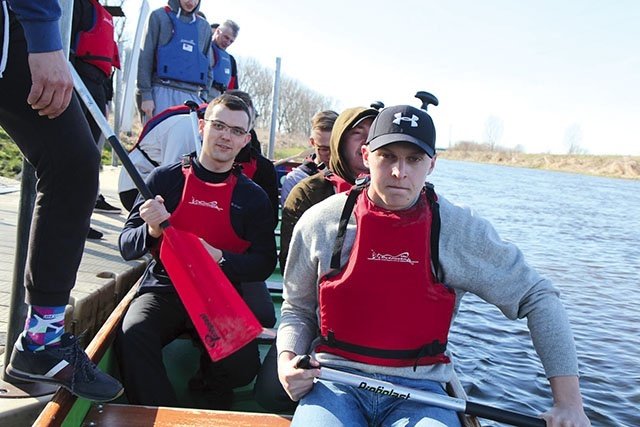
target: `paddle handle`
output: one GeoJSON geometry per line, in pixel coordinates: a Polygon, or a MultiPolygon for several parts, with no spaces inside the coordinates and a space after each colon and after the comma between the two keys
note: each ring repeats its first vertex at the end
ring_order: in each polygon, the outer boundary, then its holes
{"type": "Polygon", "coordinates": [[[540,418],[501,409],[485,405],[467,401],[466,406],[465,413],[471,415],[504,423],[511,425],[523,427],[546,427],[546,421],[540,418]]]}

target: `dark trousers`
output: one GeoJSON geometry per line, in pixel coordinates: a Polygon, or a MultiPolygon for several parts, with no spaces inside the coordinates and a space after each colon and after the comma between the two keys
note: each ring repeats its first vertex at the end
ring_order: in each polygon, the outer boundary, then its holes
{"type": "MultiPolygon", "coordinates": [[[[96,82],[80,74],[81,77],[88,91],[91,95],[101,112],[106,115],[107,96],[104,84],[96,82]]],[[[99,126],[91,114],[83,104],[82,108],[89,125],[93,138],[96,144],[98,144],[102,132],[99,126]]]]}
{"type": "MultiPolygon", "coordinates": [[[[125,316],[116,340],[116,348],[120,364],[122,379],[127,397],[130,403],[157,406],[178,406],[178,399],[169,379],[162,357],[162,349],[185,332],[195,334],[192,324],[184,307],[177,294],[150,292],[137,296],[132,302],[125,316]]],[[[217,372],[219,377],[223,377],[229,388],[241,387],[251,382],[259,369],[260,363],[257,343],[254,341],[232,355],[216,363],[212,363],[211,368],[217,372]]],[[[197,372],[198,366],[193,366],[193,372],[197,372]]]]}
{"type": "Polygon", "coordinates": [[[266,355],[258,374],[254,386],[254,398],[262,407],[270,412],[283,413],[292,413],[297,406],[297,402],[292,401],[287,394],[279,380],[277,369],[277,349],[275,344],[273,344],[266,355]]]}
{"type": "Polygon", "coordinates": [[[100,157],[77,98],[73,97],[71,104],[63,114],[53,120],[40,116],[25,102],[32,84],[27,59],[27,50],[22,28],[11,13],[9,55],[7,67],[0,81],[0,125],[16,143],[25,157],[35,168],[38,181],[36,188],[37,193],[30,235],[25,281],[27,302],[35,305],[58,306],[67,304],[71,290],[74,286],[78,267],[81,259],[97,192],[100,157]]]}

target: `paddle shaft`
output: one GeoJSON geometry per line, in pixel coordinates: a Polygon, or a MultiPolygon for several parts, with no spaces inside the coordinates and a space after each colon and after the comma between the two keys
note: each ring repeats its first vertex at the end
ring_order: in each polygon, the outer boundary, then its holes
{"type": "Polygon", "coordinates": [[[447,396],[403,386],[384,381],[374,379],[364,376],[341,371],[326,367],[321,368],[322,376],[318,380],[326,380],[345,384],[368,391],[385,395],[389,395],[430,405],[466,414],[522,427],[545,427],[547,422],[543,419],[467,401],[462,399],[447,396]]]}
{"type": "MultiPolygon", "coordinates": [[[[75,68],[70,64],[71,73],[76,91],[90,113],[98,125],[134,183],[136,187],[145,200],[154,199],[153,195],[129,157],[126,151],[115,134],[104,115],[95,102],[75,68]]],[[[169,222],[165,221],[160,225],[164,228],[169,227],[169,222]]]]}

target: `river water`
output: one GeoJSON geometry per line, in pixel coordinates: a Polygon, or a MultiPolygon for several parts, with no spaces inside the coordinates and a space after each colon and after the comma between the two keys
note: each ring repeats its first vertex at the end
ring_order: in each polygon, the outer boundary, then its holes
{"type": "MultiPolygon", "coordinates": [[[[551,279],[560,291],[573,328],[580,366],[580,382],[587,414],[595,427],[640,427],[640,293],[640,182],[519,168],[443,160],[439,160],[430,178],[438,192],[453,202],[470,206],[480,215],[490,220],[502,238],[518,245],[530,263],[543,275],[551,279]]],[[[529,414],[539,414],[552,406],[551,392],[528,334],[525,321],[510,321],[496,308],[467,293],[450,336],[458,373],[472,401],[529,414]]],[[[497,426],[501,424],[488,421],[482,425],[497,426]]]]}

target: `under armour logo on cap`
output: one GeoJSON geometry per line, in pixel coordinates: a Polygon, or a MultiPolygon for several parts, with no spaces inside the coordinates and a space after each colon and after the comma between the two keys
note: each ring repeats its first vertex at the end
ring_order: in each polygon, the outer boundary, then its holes
{"type": "Polygon", "coordinates": [[[411,123],[411,127],[417,127],[419,118],[415,115],[412,115],[412,117],[408,117],[403,116],[401,112],[399,112],[394,115],[395,119],[392,123],[399,125],[401,125],[401,121],[410,121],[411,123]]]}
{"type": "Polygon", "coordinates": [[[435,146],[436,136],[433,121],[426,111],[407,105],[398,105],[382,109],[372,123],[367,140],[371,152],[392,143],[401,142],[406,142],[414,144],[422,150],[431,158],[435,155],[435,146]]]}

